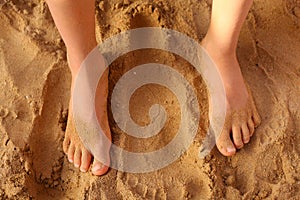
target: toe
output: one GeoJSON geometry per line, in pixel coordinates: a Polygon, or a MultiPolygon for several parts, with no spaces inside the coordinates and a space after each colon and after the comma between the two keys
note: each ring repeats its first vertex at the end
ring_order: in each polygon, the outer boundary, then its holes
{"type": "Polygon", "coordinates": [[[66,155],[68,152],[68,148],[70,144],[70,138],[66,136],[65,137],[63,143],[63,150],[66,155]]]}
{"type": "Polygon", "coordinates": [[[74,162],[74,158],[75,146],[71,143],[68,149],[68,153],[67,154],[69,162],[73,163],[74,162]]]}
{"type": "Polygon", "coordinates": [[[242,148],[244,144],[242,139],[242,135],[240,126],[235,126],[232,128],[233,140],[235,145],[237,149],[241,149],[242,148]]]}
{"type": "Polygon", "coordinates": [[[225,156],[231,156],[235,154],[236,150],[236,149],[230,138],[230,131],[228,130],[222,132],[217,140],[217,147],[221,153],[225,156]]]}
{"type": "Polygon", "coordinates": [[[76,147],[78,148],[75,149],[74,158],[74,166],[77,168],[79,168],[81,163],[81,148],[76,147]]]}
{"type": "Polygon", "coordinates": [[[245,144],[249,143],[250,139],[250,132],[247,124],[246,123],[242,125],[242,135],[243,143],[245,144]]]}
{"type": "Polygon", "coordinates": [[[90,166],[91,161],[92,157],[92,155],[88,151],[84,149],[85,150],[82,150],[81,164],[80,169],[83,172],[87,172],[90,166]]]}
{"type": "Polygon", "coordinates": [[[253,120],[251,119],[249,119],[247,124],[249,129],[250,137],[253,135],[255,129],[254,130],[254,126],[255,128],[253,120]]]}
{"type": "Polygon", "coordinates": [[[252,116],[254,124],[255,127],[259,126],[261,122],[261,119],[256,109],[256,107],[253,113],[253,116],[252,116]]]}
{"type": "Polygon", "coordinates": [[[107,172],[109,167],[104,165],[100,162],[96,160],[94,160],[92,169],[92,173],[95,175],[99,176],[103,175],[107,172]]]}

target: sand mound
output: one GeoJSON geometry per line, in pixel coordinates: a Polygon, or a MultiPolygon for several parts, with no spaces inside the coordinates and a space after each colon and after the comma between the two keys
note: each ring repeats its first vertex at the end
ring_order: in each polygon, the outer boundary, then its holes
{"type": "MultiPolygon", "coordinates": [[[[66,63],[64,46],[55,28],[45,3],[37,1],[25,2],[6,0],[0,3],[0,132],[0,166],[0,199],[78,199],[298,199],[300,195],[300,158],[300,106],[298,98],[300,94],[300,6],[299,1],[291,0],[255,1],[242,31],[238,48],[238,55],[243,73],[251,88],[260,113],[262,117],[262,123],[249,144],[235,156],[231,158],[224,158],[216,149],[202,161],[198,157],[198,148],[207,128],[207,96],[205,86],[199,74],[183,59],[165,52],[152,50],[129,53],[112,63],[110,74],[110,95],[118,79],[127,71],[137,65],[164,59],[166,64],[179,71],[197,90],[197,94],[204,117],[200,124],[199,133],[190,149],[176,162],[165,168],[152,173],[142,174],[132,174],[110,170],[106,176],[94,177],[90,173],[82,174],[66,161],[61,147],[67,120],[70,82],[70,74],[66,63]]],[[[184,33],[200,42],[204,35],[209,23],[210,2],[193,0],[163,1],[155,0],[150,3],[141,0],[131,1],[97,1],[97,36],[100,42],[119,32],[138,27],[147,26],[167,27],[184,33]]],[[[134,120],[140,124],[149,123],[149,118],[145,114],[153,102],[163,104],[171,117],[159,137],[146,144],[147,149],[158,148],[175,134],[180,118],[178,103],[172,93],[158,86],[145,86],[136,92],[131,101],[131,113],[134,120]]],[[[130,148],[135,144],[137,149],[146,150],[143,144],[125,136],[115,123],[110,112],[110,124],[112,128],[114,143],[130,148]]]]}

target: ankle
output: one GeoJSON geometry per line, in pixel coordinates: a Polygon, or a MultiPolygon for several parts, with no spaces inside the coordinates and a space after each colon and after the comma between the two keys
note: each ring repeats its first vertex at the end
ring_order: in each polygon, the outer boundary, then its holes
{"type": "Polygon", "coordinates": [[[72,75],[78,74],[77,73],[82,63],[88,55],[97,45],[97,44],[96,40],[92,40],[94,41],[91,41],[86,44],[76,48],[75,46],[67,46],[67,59],[72,75]]]}
{"type": "Polygon", "coordinates": [[[73,80],[76,76],[80,68],[81,64],[82,63],[84,59],[75,59],[77,58],[73,56],[69,56],[71,55],[67,52],[67,60],[69,68],[71,72],[71,73],[73,80]]]}
{"type": "Polygon", "coordinates": [[[70,53],[71,52],[67,51],[67,59],[68,65],[70,69],[72,76],[73,77],[75,77],[79,71],[80,68],[83,62],[86,58],[88,56],[89,52],[88,53],[86,52],[70,53]]]}
{"type": "Polygon", "coordinates": [[[225,57],[229,58],[236,59],[236,46],[235,44],[231,42],[227,42],[226,40],[222,40],[216,39],[215,38],[208,35],[207,34],[203,40],[202,40],[201,44],[210,54],[214,52],[214,56],[225,57]]]}

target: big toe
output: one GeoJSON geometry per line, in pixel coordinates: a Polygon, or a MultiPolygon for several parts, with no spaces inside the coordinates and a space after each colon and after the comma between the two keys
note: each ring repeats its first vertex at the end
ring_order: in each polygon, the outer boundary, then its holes
{"type": "Polygon", "coordinates": [[[103,175],[108,171],[109,167],[101,163],[100,161],[94,160],[92,168],[92,173],[97,176],[99,176],[103,175]]]}
{"type": "Polygon", "coordinates": [[[236,153],[236,149],[230,138],[230,132],[228,131],[223,131],[217,140],[217,147],[221,153],[225,156],[231,156],[235,154],[236,153]]]}

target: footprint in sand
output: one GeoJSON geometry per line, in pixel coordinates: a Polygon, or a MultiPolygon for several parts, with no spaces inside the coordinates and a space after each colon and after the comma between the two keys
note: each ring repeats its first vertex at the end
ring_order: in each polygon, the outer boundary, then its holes
{"type": "MultiPolygon", "coordinates": [[[[145,175],[118,172],[117,179],[117,189],[124,198],[139,199],[166,199],[166,193],[164,190],[163,181],[159,179],[155,179],[153,177],[154,174],[148,174],[149,179],[148,179],[147,179],[145,175]],[[153,179],[153,183],[149,185],[148,180],[153,179]],[[161,185],[161,187],[157,187],[157,185],[161,185]]],[[[128,20],[127,24],[129,24],[130,28],[138,28],[142,26],[160,26],[159,15],[158,10],[147,4],[142,5],[129,5],[133,8],[129,8],[126,10],[132,10],[133,13],[129,14],[130,15],[124,13],[128,20]]],[[[117,77],[121,76],[119,72],[125,72],[131,68],[139,64],[146,61],[137,59],[142,56],[136,56],[135,59],[129,58],[120,62],[124,62],[121,69],[118,67],[119,63],[113,63],[110,76],[113,77],[117,77]]],[[[116,138],[116,134],[113,133],[114,140],[122,146],[126,143],[126,146],[133,146],[128,144],[128,137],[127,139],[119,135],[120,138],[116,138]]],[[[134,143],[135,149],[130,149],[135,151],[141,149],[146,149],[144,148],[138,148],[143,146],[138,142],[134,143]]],[[[147,116],[140,116],[139,120],[141,123],[145,123],[149,120],[147,116]]],[[[133,109],[131,114],[133,114],[132,118],[135,120],[135,114],[136,114],[138,117],[139,113],[135,113],[136,109],[133,109]]],[[[134,101],[139,105],[135,105],[135,107],[143,107],[143,103],[134,101]]],[[[119,131],[115,125],[113,124],[112,130],[119,131]]],[[[161,138],[168,141],[170,140],[166,134],[166,138],[161,138]]],[[[160,146],[160,144],[152,144],[152,148],[155,146],[160,146]]],[[[145,98],[153,98],[153,96],[151,95],[145,98]]],[[[144,52],[136,52],[139,54],[144,52]]],[[[144,144],[148,146],[150,145],[144,144]]]]}
{"type": "MultiPolygon", "coordinates": [[[[207,194],[208,186],[203,184],[202,177],[202,172],[194,171],[196,172],[184,174],[191,170],[183,170],[187,167],[178,162],[170,167],[171,169],[162,172],[160,171],[143,174],[136,174],[117,172],[117,190],[124,198],[135,199],[189,199],[193,197],[196,199],[202,195],[207,194]]],[[[171,119],[165,123],[167,124],[159,135],[159,140],[147,141],[140,144],[132,138],[125,138],[115,124],[111,124],[112,126],[114,141],[125,148],[131,148],[130,151],[135,151],[144,150],[149,151],[162,148],[162,146],[170,141],[178,129],[178,125],[180,121],[180,112],[176,98],[170,91],[158,91],[164,88],[147,86],[143,88],[145,92],[136,91],[131,100],[134,106],[131,107],[131,111],[132,119],[137,121],[140,124],[147,124],[149,121],[148,116],[142,115],[141,109],[147,113],[147,104],[151,105],[157,101],[164,106],[171,119]],[[136,101],[136,99],[145,99],[142,101],[136,101]],[[164,98],[162,101],[160,98],[164,98]]],[[[110,72],[110,78],[113,78],[110,90],[110,93],[113,89],[113,85],[117,78],[121,76],[120,72],[124,73],[133,67],[148,62],[155,62],[172,60],[167,62],[175,62],[174,55],[170,55],[160,51],[152,52],[137,51],[133,55],[129,53],[124,61],[117,60],[112,66],[110,72]],[[157,58],[157,60],[150,59],[149,57],[157,58]],[[144,57],[146,52],[147,57],[144,57]]],[[[133,12],[133,17],[128,19],[128,23],[132,29],[147,26],[151,26],[158,27],[166,25],[166,22],[161,22],[160,17],[162,8],[158,7],[153,7],[153,5],[144,4],[132,8],[133,12]]],[[[177,66],[182,69],[184,66],[177,66]]],[[[198,151],[195,156],[197,158],[198,151]]],[[[151,38],[151,35],[147,36],[151,38]]]]}
{"type": "Polygon", "coordinates": [[[255,171],[255,175],[260,179],[267,182],[272,184],[276,184],[282,179],[284,174],[283,172],[281,155],[279,154],[280,150],[280,147],[275,145],[270,145],[269,147],[264,150],[265,151],[261,153],[257,159],[259,162],[256,163],[255,171]]]}
{"type": "Polygon", "coordinates": [[[163,191],[163,189],[159,189],[152,186],[154,185],[148,184],[146,185],[142,177],[143,176],[133,174],[118,172],[117,186],[117,190],[120,191],[120,194],[124,195],[124,198],[143,199],[166,199],[166,195],[163,191]]]}
{"type": "Polygon", "coordinates": [[[178,175],[172,175],[165,172],[161,173],[159,172],[148,174],[132,174],[119,172],[117,182],[117,190],[125,197],[123,198],[143,199],[163,200],[168,199],[200,199],[208,195],[207,191],[203,190],[203,184],[204,184],[201,180],[201,176],[197,178],[195,177],[191,179],[186,177],[181,177],[178,175]],[[150,179],[154,181],[149,182],[150,179]]]}
{"type": "MultiPolygon", "coordinates": [[[[7,130],[9,139],[6,143],[12,143],[20,149],[19,155],[21,160],[24,165],[25,181],[24,185],[30,194],[39,199],[48,199],[46,188],[59,188],[61,183],[61,173],[63,162],[63,154],[61,148],[62,145],[61,140],[63,136],[64,123],[68,99],[65,91],[69,91],[70,74],[67,67],[63,62],[57,63],[58,59],[49,52],[43,51],[39,45],[28,35],[26,31],[22,32],[17,29],[14,29],[14,25],[4,14],[0,13],[0,22],[3,26],[0,30],[0,74],[5,80],[0,87],[4,86],[5,90],[9,95],[2,95],[6,97],[5,101],[1,101],[0,111],[0,115],[4,130],[7,130]]],[[[17,147],[11,152],[17,153],[17,147]]],[[[15,184],[20,184],[20,181],[15,180],[15,184]]],[[[18,23],[25,23],[21,19],[18,23]]],[[[55,192],[57,196],[61,192],[55,192]]],[[[14,168],[19,165],[13,164],[14,168]]],[[[18,159],[15,155],[13,158],[18,159]]],[[[21,171],[19,175],[21,178],[21,171]]]]}
{"type": "Polygon", "coordinates": [[[67,67],[63,68],[58,68],[55,65],[48,75],[44,85],[42,98],[44,103],[41,109],[41,114],[35,121],[28,143],[30,151],[30,157],[32,164],[31,169],[35,176],[38,182],[44,183],[48,187],[57,187],[61,182],[61,172],[64,161],[64,155],[62,151],[62,138],[64,134],[64,129],[66,121],[66,110],[68,101],[66,97],[67,95],[58,96],[57,94],[62,94],[66,91],[68,91],[69,81],[70,78],[67,67]],[[65,77],[61,75],[65,73],[65,77]]]}

